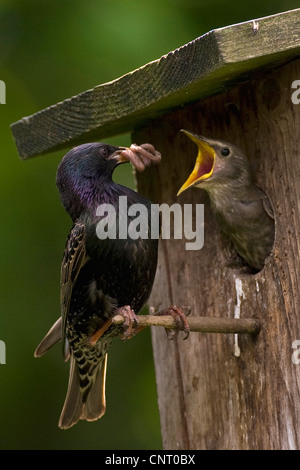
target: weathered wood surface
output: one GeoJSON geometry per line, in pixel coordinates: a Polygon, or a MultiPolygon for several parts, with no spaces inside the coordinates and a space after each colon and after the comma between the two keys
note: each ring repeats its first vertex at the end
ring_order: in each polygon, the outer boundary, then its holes
{"type": "Polygon", "coordinates": [[[169,109],[219,92],[230,87],[237,81],[245,80],[259,68],[270,67],[294,58],[300,55],[300,9],[291,11],[257,20],[258,30],[252,21],[214,30],[152,62],[116,80],[96,87],[22,119],[12,125],[12,131],[20,156],[26,158],[88,141],[97,140],[132,130],[143,121],[154,118],[169,109]]]}
{"type": "Polygon", "coordinates": [[[205,203],[205,246],[199,251],[185,251],[184,240],[161,240],[158,271],[150,303],[157,311],[173,304],[192,305],[192,315],[257,318],[263,327],[257,337],[200,333],[191,335],[187,341],[181,341],[182,332],[174,342],[168,342],[164,330],[152,328],[153,344],[164,449],[300,449],[300,366],[292,362],[292,342],[300,339],[300,279],[299,264],[300,230],[300,107],[291,102],[291,83],[300,78],[300,61],[298,60],[263,76],[209,99],[192,104],[163,116],[133,134],[133,141],[138,143],[149,141],[163,154],[161,164],[138,176],[139,191],[157,202],[205,203]],[[268,193],[274,206],[276,217],[276,238],[273,251],[262,271],[256,275],[244,274],[228,265],[232,248],[221,235],[215,221],[205,191],[191,188],[176,199],[176,193],[192,169],[196,155],[196,147],[180,132],[181,128],[233,142],[245,150],[252,163],[257,184],[268,193]],[[236,355],[236,339],[240,350],[240,356],[236,355]]]}

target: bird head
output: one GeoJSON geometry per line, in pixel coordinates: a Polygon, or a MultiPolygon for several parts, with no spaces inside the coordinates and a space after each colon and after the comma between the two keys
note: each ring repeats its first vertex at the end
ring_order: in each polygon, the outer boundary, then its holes
{"type": "Polygon", "coordinates": [[[119,154],[126,148],[124,147],[118,147],[102,143],[88,143],[73,148],[64,156],[58,168],[57,175],[57,183],[66,183],[71,178],[73,179],[77,177],[83,178],[97,178],[100,176],[110,178],[116,165],[128,161],[119,154]]]}
{"type": "Polygon", "coordinates": [[[62,202],[65,208],[70,214],[73,219],[77,217],[80,212],[82,205],[91,203],[92,197],[95,187],[98,187],[101,182],[110,184],[112,180],[112,174],[115,168],[118,164],[128,162],[128,160],[123,157],[122,152],[126,147],[119,147],[102,143],[89,143],[75,147],[64,156],[58,167],[56,179],[56,183],[59,190],[62,202]]]}
{"type": "Polygon", "coordinates": [[[177,194],[178,195],[190,187],[195,187],[202,188],[208,191],[212,191],[220,186],[226,184],[230,186],[244,185],[248,185],[251,179],[249,162],[241,150],[235,146],[227,142],[207,138],[190,132],[186,130],[181,130],[198,146],[198,153],[193,171],[185,182],[181,187],[177,194]]]}

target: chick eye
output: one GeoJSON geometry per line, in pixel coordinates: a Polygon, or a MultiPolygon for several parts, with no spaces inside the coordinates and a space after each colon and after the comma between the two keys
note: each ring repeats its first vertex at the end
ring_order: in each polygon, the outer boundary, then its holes
{"type": "Polygon", "coordinates": [[[224,148],[222,148],[221,151],[221,155],[225,157],[229,155],[230,154],[230,150],[226,147],[224,148]]]}
{"type": "Polygon", "coordinates": [[[99,152],[102,157],[107,158],[109,151],[108,153],[108,148],[105,146],[99,148],[99,152]]]}

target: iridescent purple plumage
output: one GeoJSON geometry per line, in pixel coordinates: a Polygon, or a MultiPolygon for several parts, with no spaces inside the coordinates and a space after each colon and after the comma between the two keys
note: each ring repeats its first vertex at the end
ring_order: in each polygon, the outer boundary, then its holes
{"type": "Polygon", "coordinates": [[[41,343],[36,352],[36,356],[41,356],[49,347],[60,339],[60,330],[63,339],[64,349],[70,357],[70,375],[67,395],[59,423],[60,428],[68,428],[75,424],[79,419],[96,420],[105,413],[105,381],[107,352],[113,339],[119,332],[118,327],[108,327],[96,344],[91,344],[90,339],[113,316],[117,309],[129,305],[137,314],[149,298],[156,272],[158,239],[145,239],[119,238],[117,228],[116,239],[99,240],[96,231],[100,218],[97,214],[97,207],[102,204],[111,204],[118,211],[120,196],[127,196],[128,207],[137,203],[141,204],[147,209],[149,226],[151,228],[151,203],[137,193],[112,181],[112,174],[117,164],[124,161],[119,158],[124,148],[98,143],[79,145],[70,151],[63,159],[59,166],[57,174],[57,184],[63,205],[74,222],[67,241],[61,271],[61,319],[41,343]]]}

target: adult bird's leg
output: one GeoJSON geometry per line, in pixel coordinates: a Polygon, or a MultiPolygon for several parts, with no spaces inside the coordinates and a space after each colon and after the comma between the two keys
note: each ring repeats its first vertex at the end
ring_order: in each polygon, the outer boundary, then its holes
{"type": "MultiPolygon", "coordinates": [[[[137,316],[129,305],[117,308],[114,312],[114,316],[120,315],[124,317],[123,332],[120,339],[123,340],[130,339],[145,328],[145,326],[138,326],[137,316]]],[[[183,324],[185,335],[184,340],[189,337],[190,327],[186,317],[191,313],[191,306],[181,306],[180,308],[174,305],[153,314],[157,316],[171,315],[175,320],[179,328],[183,324]]],[[[112,324],[112,319],[108,319],[103,325],[103,326],[92,335],[89,340],[90,345],[94,346],[112,324]]],[[[178,333],[178,331],[165,328],[168,339],[172,340],[178,333]]]]}
{"type": "MultiPolygon", "coordinates": [[[[114,315],[120,315],[124,317],[124,323],[123,325],[124,331],[122,334],[120,339],[123,340],[129,339],[134,336],[140,331],[146,327],[138,327],[136,314],[135,313],[130,306],[124,306],[119,308],[114,311],[114,315]]],[[[100,329],[99,329],[90,337],[89,342],[90,346],[94,346],[97,342],[109,328],[112,324],[112,319],[105,320],[105,322],[100,329]]]]}
{"type": "MultiPolygon", "coordinates": [[[[124,306],[119,308],[114,311],[114,315],[120,315],[124,317],[124,322],[123,326],[124,330],[123,334],[121,336],[121,340],[129,339],[145,327],[138,327],[137,322],[136,315],[130,306],[124,306]]],[[[97,342],[104,334],[108,330],[112,324],[112,318],[106,320],[104,324],[90,337],[89,342],[90,346],[94,346],[97,342]]]]}
{"type": "Polygon", "coordinates": [[[132,308],[128,305],[116,309],[115,314],[116,315],[120,315],[124,317],[124,322],[123,326],[124,330],[122,334],[120,339],[123,340],[129,339],[137,334],[144,327],[138,327],[137,318],[135,312],[131,309],[132,308]]]}
{"type": "MultiPolygon", "coordinates": [[[[175,320],[179,327],[183,324],[184,328],[185,335],[184,340],[188,338],[190,333],[190,327],[186,317],[191,313],[191,307],[189,306],[181,306],[180,308],[175,305],[171,306],[164,310],[160,311],[154,314],[157,316],[171,315],[175,320]]],[[[172,340],[178,333],[178,331],[174,330],[166,329],[166,333],[168,337],[168,339],[172,340]]]]}

